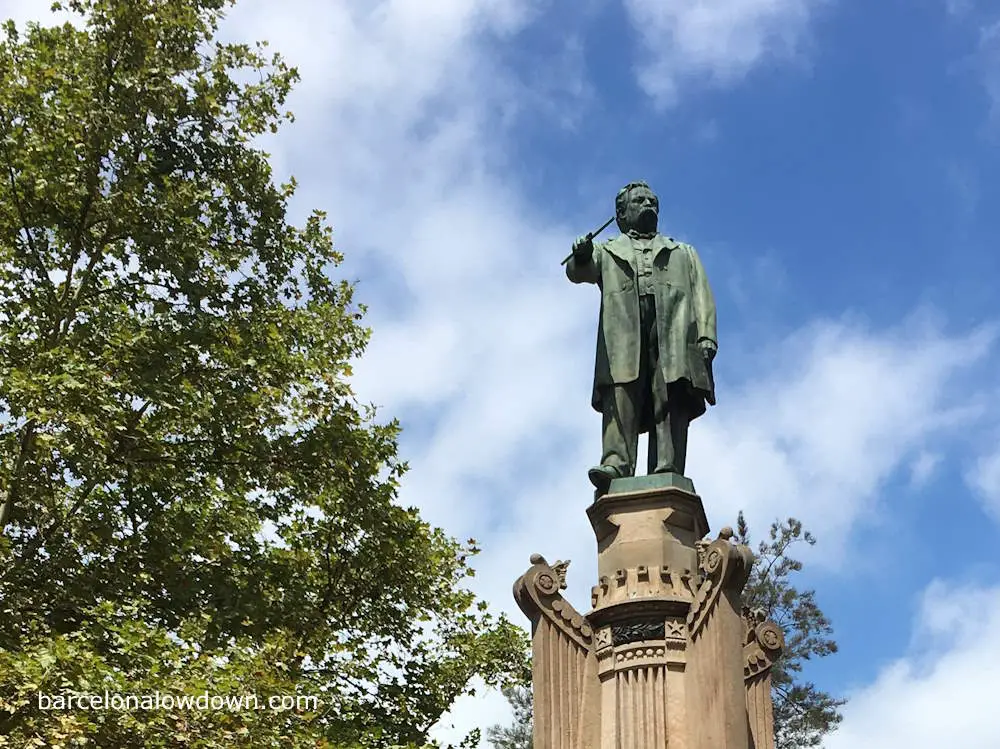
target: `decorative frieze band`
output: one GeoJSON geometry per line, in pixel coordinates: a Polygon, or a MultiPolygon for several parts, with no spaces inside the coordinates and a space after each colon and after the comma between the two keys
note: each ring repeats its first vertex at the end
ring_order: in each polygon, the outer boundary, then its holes
{"type": "Polygon", "coordinates": [[[701,576],[696,572],[686,569],[673,569],[666,565],[655,568],[642,565],[633,568],[616,570],[611,580],[608,576],[602,576],[598,584],[591,589],[591,608],[599,608],[613,603],[638,598],[671,598],[684,602],[692,602],[701,583],[701,576]]]}
{"type": "Polygon", "coordinates": [[[642,619],[635,621],[618,623],[611,626],[612,638],[615,645],[623,645],[635,642],[653,640],[665,640],[665,623],[663,617],[658,618],[642,619]]]}
{"type": "Polygon", "coordinates": [[[666,654],[666,647],[664,643],[656,644],[647,643],[628,646],[620,649],[616,649],[614,657],[616,671],[630,668],[653,667],[659,667],[664,665],[666,654]]]}

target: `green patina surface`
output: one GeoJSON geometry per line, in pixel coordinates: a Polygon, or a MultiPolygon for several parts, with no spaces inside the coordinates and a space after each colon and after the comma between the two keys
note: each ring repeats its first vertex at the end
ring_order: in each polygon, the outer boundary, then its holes
{"type": "Polygon", "coordinates": [[[655,489],[672,488],[678,488],[696,494],[692,480],[677,473],[660,473],[656,474],[617,478],[611,482],[609,494],[632,492],[655,489]]]}

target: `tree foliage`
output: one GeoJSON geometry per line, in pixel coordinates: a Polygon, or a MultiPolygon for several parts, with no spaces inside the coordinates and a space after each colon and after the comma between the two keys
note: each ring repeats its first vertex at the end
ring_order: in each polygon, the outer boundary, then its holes
{"type": "MultiPolygon", "coordinates": [[[[809,660],[828,656],[837,652],[831,622],[817,605],[814,590],[798,590],[791,577],[802,570],[802,563],[789,555],[796,544],[815,545],[815,537],[797,519],[790,518],[784,522],[775,522],[771,525],[767,539],[759,542],[755,551],[756,560],[744,593],[746,605],[760,610],[781,626],[785,634],[785,649],[772,669],[772,692],[775,716],[775,739],[777,749],[795,749],[818,746],[824,736],[835,728],[841,720],[840,708],[845,702],[819,689],[811,682],[802,679],[803,665],[809,660]]],[[[736,540],[747,545],[752,544],[749,528],[741,511],[737,520],[736,540]]]]}
{"type": "MultiPolygon", "coordinates": [[[[768,538],[757,545],[755,565],[744,591],[744,602],[748,607],[762,610],[782,627],[786,640],[784,652],[772,669],[772,694],[775,710],[776,749],[800,749],[818,746],[824,736],[836,728],[841,719],[840,708],[845,701],[834,697],[801,678],[804,663],[816,657],[824,657],[838,652],[831,623],[816,603],[814,591],[797,589],[790,576],[802,570],[802,563],[789,556],[790,549],[798,543],[815,544],[815,539],[794,517],[784,522],[772,523],[768,538]]],[[[532,749],[532,697],[529,676],[516,685],[502,691],[514,711],[513,721],[509,726],[495,725],[486,732],[495,749],[532,749]]],[[[748,546],[752,544],[749,528],[741,511],[737,521],[736,540],[748,546]]]]}
{"type": "Polygon", "coordinates": [[[288,213],[296,182],[276,185],[266,156],[253,142],[291,117],[282,108],[298,74],[263,45],[225,44],[214,38],[229,0],[70,0],[79,25],[3,27],[0,50],[0,746],[173,747],[381,746],[425,742],[428,729],[476,674],[497,685],[522,668],[523,636],[504,619],[495,619],[463,588],[475,544],[459,544],[395,501],[405,464],[397,458],[397,422],[382,423],[351,392],[351,362],[363,353],[369,335],[348,283],[333,276],[341,259],[322,211],[295,225],[288,213]],[[103,712],[39,710],[36,693],[97,692],[314,694],[323,706],[314,711],[103,712]]]}
{"type": "Polygon", "coordinates": [[[501,691],[513,710],[513,720],[511,724],[506,726],[498,725],[491,726],[487,732],[487,738],[495,749],[533,749],[533,738],[532,733],[533,725],[532,714],[533,706],[531,686],[522,683],[508,687],[501,691]]]}

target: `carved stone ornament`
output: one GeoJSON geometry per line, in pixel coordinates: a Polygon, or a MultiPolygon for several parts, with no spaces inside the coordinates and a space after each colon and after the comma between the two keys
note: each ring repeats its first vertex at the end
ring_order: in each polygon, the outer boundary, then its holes
{"type": "Polygon", "coordinates": [[[561,591],[567,588],[566,580],[566,576],[568,568],[572,560],[557,560],[551,567],[557,574],[561,591]]]}
{"type": "Polygon", "coordinates": [[[687,628],[683,620],[668,620],[665,621],[665,637],[669,640],[686,640],[687,628]]]}
{"type": "Polygon", "coordinates": [[[748,546],[731,543],[732,529],[724,528],[716,541],[703,547],[703,552],[700,556],[703,579],[687,617],[687,623],[690,630],[690,638],[695,638],[715,605],[724,588],[740,592],[745,585],[750,573],[754,557],[748,546]]]}
{"type": "Polygon", "coordinates": [[[633,668],[654,667],[661,666],[663,658],[666,652],[664,644],[655,645],[640,645],[622,648],[614,653],[615,665],[618,670],[633,668]]]}
{"type": "Polygon", "coordinates": [[[663,640],[665,636],[665,623],[663,618],[644,619],[614,624],[611,628],[614,645],[618,646],[635,642],[650,640],[663,640]]]}
{"type": "Polygon", "coordinates": [[[595,641],[595,649],[599,651],[610,648],[614,645],[613,637],[611,627],[605,627],[597,630],[595,641]]]}
{"type": "Polygon", "coordinates": [[[525,615],[534,623],[538,618],[544,617],[559,628],[582,647],[589,650],[593,637],[593,629],[586,620],[559,592],[566,587],[565,579],[568,562],[559,562],[555,565],[549,565],[541,555],[535,554],[531,556],[532,567],[514,583],[514,598],[525,615]]]}
{"type": "Polygon", "coordinates": [[[769,670],[780,655],[784,646],[784,635],[779,625],[773,621],[767,620],[764,612],[758,609],[750,609],[745,607],[743,611],[743,617],[746,628],[744,651],[744,678],[748,680],[769,670]]]}

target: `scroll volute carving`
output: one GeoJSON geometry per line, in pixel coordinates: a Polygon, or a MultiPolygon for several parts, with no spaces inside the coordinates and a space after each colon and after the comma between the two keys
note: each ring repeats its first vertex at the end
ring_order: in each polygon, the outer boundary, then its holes
{"type": "Polygon", "coordinates": [[[777,623],[766,618],[766,614],[762,610],[745,607],[743,611],[743,617],[746,628],[744,651],[744,677],[748,680],[758,675],[769,671],[783,651],[785,640],[783,631],[777,623]]]}
{"type": "Polygon", "coordinates": [[[593,629],[583,616],[562,596],[560,591],[566,588],[566,571],[570,561],[558,561],[550,566],[541,555],[534,554],[531,558],[532,567],[514,583],[514,597],[523,613],[535,624],[539,618],[544,617],[557,626],[567,635],[583,648],[589,650],[593,637],[593,629]]]}
{"type": "Polygon", "coordinates": [[[697,635],[716,603],[723,590],[741,592],[749,577],[754,557],[752,552],[747,546],[732,543],[733,531],[727,527],[722,529],[716,541],[709,543],[703,541],[698,543],[697,548],[700,568],[703,574],[703,579],[687,617],[687,621],[692,639],[697,635]]]}

